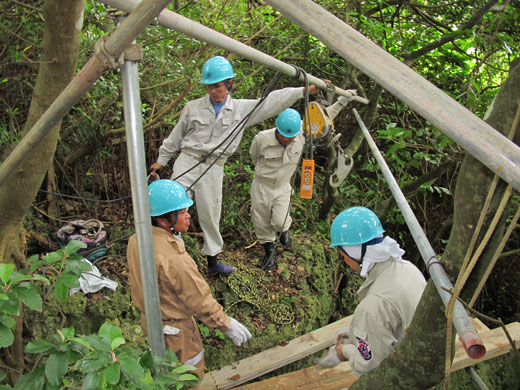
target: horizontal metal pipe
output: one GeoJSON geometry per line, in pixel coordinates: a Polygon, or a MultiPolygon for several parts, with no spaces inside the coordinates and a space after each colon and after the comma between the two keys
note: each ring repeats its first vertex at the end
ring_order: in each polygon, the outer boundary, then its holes
{"type": "MultiPolygon", "coordinates": [[[[291,77],[296,77],[299,73],[293,66],[285,63],[218,32],[173,12],[165,9],[161,13],[158,18],[158,22],[162,26],[197,39],[225,49],[246,58],[275,70],[291,77]]],[[[140,0],[100,0],[101,2],[123,11],[130,12],[140,3],[140,0]]],[[[334,92],[339,95],[349,97],[353,96],[353,100],[361,103],[368,104],[368,100],[343,89],[336,87],[334,92]]],[[[327,89],[327,84],[321,79],[308,75],[309,82],[323,89],[327,89]]],[[[298,78],[303,81],[303,74],[298,78]]]]}
{"type": "Polygon", "coordinates": [[[520,189],[520,148],[496,130],[393,56],[311,0],[266,0],[272,7],[299,25],[399,99],[403,101],[460,145],[474,157],[519,191],[520,189]]]}
{"type": "MultiPolygon", "coordinates": [[[[14,149],[0,167],[0,187],[4,184],[20,165],[49,133],[52,129],[80,99],[108,67],[98,56],[94,54],[74,78],[65,88],[14,149]]],[[[144,0],[139,6],[113,33],[109,35],[104,43],[106,54],[115,58],[119,58],[125,49],[136,37],[160,12],[171,0],[144,0]]]]}
{"type": "MultiPolygon", "coordinates": [[[[452,289],[452,285],[442,266],[438,260],[435,253],[405,197],[383,157],[358,113],[356,109],[352,109],[358,123],[373,154],[376,159],[412,235],[424,261],[439,294],[446,307],[451,297],[448,291],[452,289]]],[[[477,359],[485,355],[486,349],[474,327],[462,304],[456,300],[453,316],[453,322],[462,343],[469,357],[477,359]]]]}

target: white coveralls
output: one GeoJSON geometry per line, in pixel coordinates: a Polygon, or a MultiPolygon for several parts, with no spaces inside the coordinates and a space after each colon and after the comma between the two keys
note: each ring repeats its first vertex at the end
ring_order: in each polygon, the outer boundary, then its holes
{"type": "Polygon", "coordinates": [[[227,159],[237,148],[242,137],[243,131],[246,127],[254,125],[278,114],[285,109],[291,106],[299,99],[303,97],[304,87],[298,88],[286,88],[271,92],[246,123],[241,130],[231,134],[258,103],[258,99],[233,99],[229,94],[224,105],[216,117],[209,95],[199,99],[188,102],[182,112],[177,124],[169,136],[163,143],[159,150],[158,163],[165,166],[176,151],[181,152],[174,164],[172,179],[174,179],[186,188],[190,187],[204,172],[214,160],[218,160],[191,189],[190,194],[194,192],[199,222],[203,232],[204,241],[203,254],[211,256],[216,255],[221,252],[223,245],[223,240],[220,234],[219,227],[221,212],[224,164],[227,159]],[[217,148],[210,157],[204,159],[213,148],[217,148]],[[197,164],[200,164],[189,172],[185,172],[197,164]]]}
{"type": "Polygon", "coordinates": [[[421,272],[411,262],[401,263],[390,259],[376,264],[369,273],[367,278],[358,291],[360,302],[355,310],[350,327],[350,337],[354,344],[344,344],[341,350],[355,373],[360,376],[374,369],[386,358],[391,354],[393,348],[404,338],[406,329],[411,323],[414,313],[423,293],[426,282],[421,272]]]}
{"type": "MultiPolygon", "coordinates": [[[[301,154],[305,143],[304,130],[300,131],[292,143],[285,147],[279,143],[275,136],[276,128],[259,132],[254,138],[249,152],[255,165],[255,173],[251,188],[251,216],[255,229],[255,233],[260,243],[275,242],[276,233],[286,231],[290,228],[292,221],[289,210],[292,188],[290,180],[299,163],[301,154]]],[[[333,120],[345,105],[338,101],[325,109],[333,120]]]]}
{"type": "MultiPolygon", "coordinates": [[[[202,379],[204,372],[203,348],[197,324],[194,317],[196,317],[208,327],[225,332],[230,329],[230,318],[225,314],[221,305],[213,298],[210,289],[205,280],[199,273],[197,265],[185,249],[183,241],[176,238],[170,233],[161,228],[153,226],[152,229],[161,313],[166,346],[172,350],[183,364],[189,364],[198,368],[194,372],[202,379]]],[[[136,234],[129,239],[127,253],[132,300],[141,313],[141,323],[145,332],[147,332],[142,284],[140,273],[136,234]]]]}

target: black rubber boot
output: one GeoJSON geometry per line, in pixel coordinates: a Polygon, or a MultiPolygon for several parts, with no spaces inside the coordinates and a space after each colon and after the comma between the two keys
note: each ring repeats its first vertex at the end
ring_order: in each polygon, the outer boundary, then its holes
{"type": "Polygon", "coordinates": [[[280,243],[285,246],[290,244],[291,240],[290,238],[289,231],[285,231],[281,233],[280,232],[279,239],[280,243]]]}
{"type": "Polygon", "coordinates": [[[264,270],[268,270],[272,269],[275,265],[276,261],[276,251],[273,242],[268,242],[263,244],[265,251],[265,257],[263,267],[264,270]]]}

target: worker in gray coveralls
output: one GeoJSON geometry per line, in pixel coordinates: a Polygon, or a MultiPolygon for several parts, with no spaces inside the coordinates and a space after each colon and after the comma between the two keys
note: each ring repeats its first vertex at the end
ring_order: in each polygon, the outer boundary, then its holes
{"type": "MultiPolygon", "coordinates": [[[[274,243],[278,234],[281,245],[286,245],[290,243],[289,229],[292,222],[289,210],[292,191],[290,180],[298,166],[305,142],[305,137],[301,131],[302,123],[301,116],[296,110],[289,108],[278,115],[276,122],[276,128],[262,131],[255,136],[250,149],[250,153],[255,166],[254,179],[251,188],[251,216],[258,241],[264,246],[265,254],[263,268],[267,270],[274,267],[276,260],[276,253],[274,243]]],[[[328,115],[333,119],[352,98],[340,96],[336,103],[326,108],[328,115]]]]}
{"type": "Polygon", "coordinates": [[[328,355],[319,361],[318,364],[329,367],[348,360],[354,372],[358,375],[362,375],[374,369],[391,354],[393,349],[402,341],[411,322],[426,285],[426,281],[419,269],[411,263],[401,258],[404,252],[396,241],[388,236],[383,236],[384,231],[378,218],[374,212],[364,207],[352,207],[339,214],[335,219],[331,227],[331,247],[336,247],[348,266],[365,280],[358,291],[360,301],[354,312],[350,327],[341,329],[336,332],[337,343],[329,349],[328,355]]]}

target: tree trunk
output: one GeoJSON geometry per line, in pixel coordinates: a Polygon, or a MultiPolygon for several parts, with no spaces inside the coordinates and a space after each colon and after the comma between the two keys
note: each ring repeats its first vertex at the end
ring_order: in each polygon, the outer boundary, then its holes
{"type": "MultiPolygon", "coordinates": [[[[43,39],[41,49],[41,63],[24,131],[28,131],[74,76],[83,19],[84,0],[72,0],[65,3],[59,0],[46,0],[43,4],[43,13],[45,24],[43,39]]],[[[59,132],[58,124],[46,138],[13,174],[9,180],[0,187],[0,260],[5,263],[16,263],[25,257],[25,241],[22,222],[38,191],[53,159],[59,132]]],[[[23,348],[21,336],[22,326],[17,326],[14,343],[5,354],[5,362],[20,372],[24,372],[23,348]]]]}
{"type": "MultiPolygon", "coordinates": [[[[407,336],[394,352],[392,356],[384,361],[377,369],[362,376],[350,389],[423,389],[432,387],[442,381],[444,374],[444,360],[446,337],[446,319],[443,305],[431,281],[430,281],[420,302],[407,336]]],[[[458,273],[467,250],[494,175],[491,171],[471,156],[466,155],[457,180],[455,194],[453,226],[445,253],[442,258],[453,281],[458,273]]],[[[508,134],[511,130],[514,118],[520,104],[517,92],[520,88],[520,64],[512,64],[509,77],[497,95],[491,108],[492,110],[487,122],[503,134],[508,134]]],[[[467,284],[465,295],[471,295],[473,282],[478,279],[489,263],[489,253],[493,253],[493,246],[498,241],[496,238],[491,240],[467,284]]],[[[507,185],[501,180],[498,185],[480,236],[484,234],[507,185]]],[[[495,231],[495,236],[499,236],[506,218],[502,218],[501,225],[495,231]]],[[[518,143],[520,137],[517,133],[514,140],[518,143]]]]}

